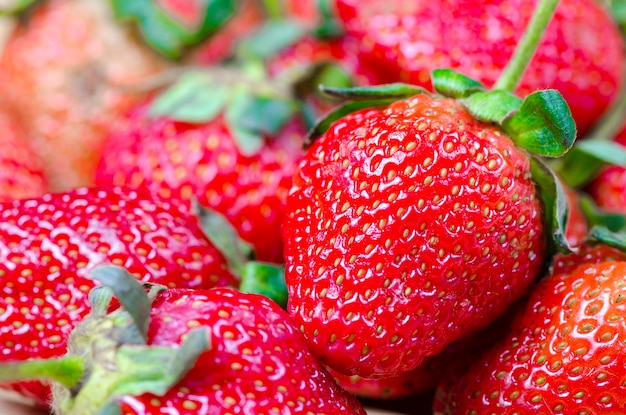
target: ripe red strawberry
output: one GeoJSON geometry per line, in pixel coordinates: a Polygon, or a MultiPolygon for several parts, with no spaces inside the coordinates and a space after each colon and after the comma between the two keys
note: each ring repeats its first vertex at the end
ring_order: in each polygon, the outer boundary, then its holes
{"type": "Polygon", "coordinates": [[[286,275],[290,298],[288,310],[309,341],[312,351],[327,365],[343,373],[371,377],[390,377],[418,367],[426,357],[437,354],[450,342],[486,325],[518,297],[538,274],[545,250],[541,207],[530,173],[530,159],[498,127],[477,121],[457,101],[421,94],[392,103],[384,109],[365,109],[346,116],[335,122],[309,149],[294,178],[294,184],[288,200],[288,218],[284,226],[286,275]]]}
{"type": "MultiPolygon", "coordinates": [[[[598,206],[607,210],[615,212],[626,213],[626,168],[617,166],[609,166],[602,170],[588,186],[587,189],[594,199],[598,206]]],[[[626,146],[626,128],[623,128],[613,141],[626,146]]]]}
{"type": "MultiPolygon", "coordinates": [[[[175,289],[158,294],[145,322],[139,308],[132,315],[132,326],[126,312],[119,310],[104,316],[108,304],[100,299],[95,303],[92,313],[74,332],[70,341],[70,350],[83,364],[68,362],[74,373],[68,371],[66,387],[73,389],[71,395],[62,388],[55,389],[55,406],[61,415],[94,415],[107,404],[124,414],[155,415],[167,412],[185,415],[205,413],[216,414],[254,413],[327,414],[366,414],[355,399],[339,388],[323,367],[309,352],[304,339],[287,315],[277,304],[262,296],[242,293],[231,289],[193,290],[175,289]],[[142,355],[140,361],[124,360],[123,356],[142,355]],[[174,371],[180,371],[179,377],[164,379],[174,371]]],[[[92,293],[90,298],[102,298],[103,288],[97,293],[92,293]]],[[[0,373],[6,376],[6,367],[0,367],[0,373]]],[[[131,289],[143,290],[140,285],[131,289]]],[[[124,297],[118,299],[124,304],[124,297]]]]}
{"type": "MultiPolygon", "coordinates": [[[[359,57],[363,65],[383,66],[387,70],[378,72],[383,76],[377,83],[402,81],[430,88],[430,72],[436,68],[453,68],[491,87],[495,83],[511,56],[528,23],[538,0],[448,0],[400,2],[337,0],[337,10],[349,34],[362,39],[359,57]]],[[[601,4],[592,0],[562,0],[559,5],[539,47],[516,91],[517,95],[524,96],[538,89],[553,88],[561,92],[569,105],[582,137],[613,100],[622,81],[624,43],[617,25],[601,4]]]]}
{"type": "MultiPolygon", "coordinates": [[[[128,115],[124,124],[112,131],[97,170],[96,183],[103,185],[145,186],[166,197],[183,201],[188,205],[193,196],[203,205],[223,213],[238,231],[241,237],[254,245],[258,260],[282,263],[282,244],[280,229],[284,214],[284,205],[296,165],[303,153],[302,144],[306,128],[299,117],[290,117],[274,132],[254,133],[259,146],[251,151],[239,141],[239,127],[229,117],[228,108],[200,120],[184,121],[175,114],[152,115],[157,102],[153,101],[138,107],[128,115]]],[[[213,98],[215,90],[203,90],[202,86],[191,89],[197,96],[186,101],[193,103],[194,99],[213,98]]],[[[250,118],[240,117],[242,123],[250,118]]]]}
{"type": "Polygon", "coordinates": [[[435,376],[426,368],[421,366],[416,369],[403,373],[396,377],[381,379],[371,379],[363,378],[357,375],[344,375],[331,369],[329,371],[338,383],[340,387],[354,395],[365,398],[386,400],[404,397],[431,390],[435,385],[435,376]]]}
{"type": "Polygon", "coordinates": [[[38,197],[46,192],[46,185],[41,168],[41,162],[31,149],[26,145],[23,128],[17,124],[9,113],[0,108],[0,146],[1,150],[0,155],[0,203],[25,198],[38,197]]]}
{"type": "MultiPolygon", "coordinates": [[[[221,253],[207,240],[194,217],[183,215],[166,200],[121,187],[107,189],[101,188],[81,189],[0,205],[0,271],[2,282],[0,301],[2,360],[60,356],[66,352],[67,335],[89,311],[87,295],[94,284],[87,276],[88,271],[98,264],[109,263],[124,266],[139,279],[158,283],[171,287],[208,288],[216,286],[237,285],[237,281],[229,271],[221,253]]],[[[50,391],[39,383],[29,384],[14,384],[14,389],[43,405],[47,403],[50,391]]]]}
{"type": "Polygon", "coordinates": [[[599,264],[584,264],[570,273],[555,274],[544,280],[533,293],[525,310],[514,322],[509,336],[475,364],[451,390],[442,392],[435,414],[481,414],[554,413],[559,414],[582,413],[621,413],[625,408],[623,368],[626,363],[626,346],[623,341],[626,336],[623,321],[626,304],[623,300],[626,296],[624,289],[625,262],[603,262],[599,264]]]}

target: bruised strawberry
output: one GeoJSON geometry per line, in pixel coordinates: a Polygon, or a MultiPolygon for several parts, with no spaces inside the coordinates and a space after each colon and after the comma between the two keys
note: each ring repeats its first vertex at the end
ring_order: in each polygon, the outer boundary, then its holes
{"type": "Polygon", "coordinates": [[[216,210],[226,216],[243,239],[253,244],[259,260],[282,263],[282,244],[280,229],[284,214],[284,205],[296,165],[303,153],[302,144],[306,128],[300,117],[289,109],[291,104],[285,101],[278,101],[269,114],[261,112],[255,103],[273,105],[273,99],[227,90],[217,91],[222,86],[206,85],[201,75],[197,78],[192,73],[187,81],[183,79],[158,99],[138,107],[128,115],[124,124],[112,131],[97,171],[96,182],[101,185],[117,185],[144,186],[172,200],[180,200],[188,207],[193,197],[201,204],[216,210]],[[207,109],[219,96],[223,97],[223,109],[218,102],[216,111],[196,116],[196,103],[208,101],[207,109]],[[254,116],[268,121],[270,129],[264,126],[259,131],[254,128],[254,116]],[[169,99],[167,93],[172,98],[171,111],[158,112],[161,104],[169,99]],[[194,96],[184,97],[181,104],[177,90],[190,92],[194,96]],[[233,112],[249,105],[250,110],[236,117],[233,112]],[[286,116],[277,121],[270,120],[284,110],[286,116]],[[189,118],[181,109],[184,105],[189,111],[189,118]]]}
{"type": "MultiPolygon", "coordinates": [[[[362,39],[359,57],[365,66],[384,67],[378,83],[402,81],[430,88],[430,71],[436,68],[453,68],[490,86],[494,85],[511,56],[530,19],[538,0],[448,0],[400,2],[337,0],[337,9],[349,35],[362,39]]],[[[562,0],[516,92],[521,97],[539,89],[554,88],[561,92],[569,105],[581,135],[585,134],[617,95],[617,91],[622,82],[624,43],[617,25],[602,4],[592,0],[562,0]]]]}
{"type": "Polygon", "coordinates": [[[395,102],[382,109],[359,110],[336,121],[309,149],[294,178],[294,184],[287,203],[288,213],[284,228],[290,313],[309,341],[311,349],[324,363],[344,374],[358,374],[364,377],[390,377],[418,367],[422,362],[468,332],[484,327],[522,293],[538,274],[545,250],[541,207],[530,172],[530,158],[497,127],[477,121],[455,100],[421,94],[395,102]]]}
{"type": "MultiPolygon", "coordinates": [[[[48,363],[52,367],[64,364],[63,385],[56,388],[54,405],[60,415],[99,415],[104,408],[123,414],[155,415],[167,412],[179,414],[289,413],[294,414],[365,414],[356,399],[338,387],[320,363],[309,352],[304,339],[287,315],[277,304],[262,296],[242,293],[231,289],[193,290],[176,289],[157,294],[151,308],[141,286],[130,286],[134,280],[122,269],[110,267],[97,270],[91,275],[96,279],[124,290],[117,298],[127,311],[118,310],[106,315],[110,296],[103,286],[91,292],[93,311],[72,335],[69,346],[70,355],[55,362],[25,362],[32,367],[48,363]],[[111,274],[122,273],[121,279],[111,274]],[[129,304],[130,293],[135,299],[129,304]],[[102,279],[95,273],[106,274],[102,279]]],[[[9,379],[11,365],[0,366],[0,378],[9,379]]],[[[149,296],[155,295],[159,287],[151,287],[149,296]]]]}
{"type": "Polygon", "coordinates": [[[474,414],[555,413],[559,414],[580,413],[617,413],[626,406],[623,391],[623,370],[626,353],[623,339],[626,335],[622,321],[626,295],[624,291],[625,261],[582,265],[570,273],[554,274],[542,281],[531,297],[521,316],[515,320],[509,336],[473,365],[457,384],[439,394],[440,400],[435,409],[436,414],[474,414]]]}
{"type": "MultiPolygon", "coordinates": [[[[106,263],[124,266],[140,280],[159,283],[171,287],[206,288],[229,285],[237,286],[238,282],[230,272],[222,255],[205,237],[196,218],[182,214],[165,199],[121,187],[106,189],[102,188],[82,189],[4,204],[0,208],[0,272],[2,279],[0,314],[3,322],[0,332],[3,359],[24,360],[35,356],[45,358],[65,354],[67,337],[76,324],[89,312],[87,296],[94,283],[86,275],[96,265],[106,263]]],[[[44,405],[49,401],[49,389],[39,383],[31,384],[14,384],[12,388],[44,405]]]]}
{"type": "Polygon", "coordinates": [[[33,151],[27,145],[23,130],[14,120],[9,113],[0,108],[0,146],[1,150],[0,155],[0,203],[26,198],[33,198],[43,195],[46,191],[46,184],[41,167],[41,162],[33,151]]]}

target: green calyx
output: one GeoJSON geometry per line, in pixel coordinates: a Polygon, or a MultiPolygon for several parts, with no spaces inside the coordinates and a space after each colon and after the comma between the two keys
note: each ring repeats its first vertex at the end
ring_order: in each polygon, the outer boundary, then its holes
{"type": "Polygon", "coordinates": [[[182,345],[174,347],[147,346],[146,339],[152,300],[165,287],[151,285],[149,291],[123,268],[112,266],[101,266],[94,269],[89,276],[103,284],[93,289],[89,295],[93,310],[73,331],[68,341],[68,355],[59,358],[0,364],[0,380],[7,381],[34,379],[52,381],[55,413],[62,415],[101,415],[115,413],[115,407],[119,410],[117,399],[124,395],[138,395],[150,393],[162,396],[172,387],[193,367],[199,356],[209,348],[209,334],[204,330],[191,331],[182,345]],[[123,308],[108,313],[113,296],[118,298],[123,308]]]}
{"type": "Polygon", "coordinates": [[[215,32],[235,13],[237,0],[209,0],[202,2],[202,9],[197,11],[199,15],[195,17],[193,23],[186,22],[166,7],[166,1],[144,0],[110,0],[112,8],[117,19],[130,22],[136,25],[148,44],[158,52],[168,58],[173,59],[180,59],[187,48],[199,44],[215,32]]]}

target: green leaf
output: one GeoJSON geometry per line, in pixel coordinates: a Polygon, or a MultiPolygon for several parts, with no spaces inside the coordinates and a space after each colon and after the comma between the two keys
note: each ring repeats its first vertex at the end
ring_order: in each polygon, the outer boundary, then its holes
{"type": "Polygon", "coordinates": [[[589,238],[596,241],[621,250],[626,252],[626,234],[621,232],[614,232],[604,227],[600,226],[594,226],[589,233],[589,238]]]}
{"type": "Polygon", "coordinates": [[[316,122],[315,126],[309,131],[304,142],[306,148],[314,142],[316,138],[325,133],[334,122],[349,114],[364,109],[385,106],[390,104],[396,101],[395,97],[394,98],[382,99],[366,101],[356,101],[347,103],[334,109],[316,122]]]}
{"type": "Polygon", "coordinates": [[[263,146],[265,142],[262,131],[256,130],[252,130],[246,127],[246,122],[245,117],[249,116],[250,108],[256,98],[244,91],[240,90],[234,93],[230,98],[230,102],[225,111],[225,121],[242,154],[250,156],[256,154],[263,146]]]}
{"type": "Polygon", "coordinates": [[[556,175],[540,158],[532,156],[531,159],[531,173],[539,192],[543,202],[545,216],[544,219],[545,228],[550,236],[549,241],[552,250],[555,249],[563,253],[570,253],[574,252],[574,248],[569,245],[566,236],[566,226],[569,214],[569,208],[568,201],[561,183],[559,179],[556,175]]]}
{"type": "Polygon", "coordinates": [[[340,88],[325,86],[320,86],[320,90],[327,95],[345,101],[367,101],[383,99],[404,99],[422,93],[428,93],[425,89],[413,85],[401,83],[386,84],[373,86],[358,87],[340,88]]]}
{"type": "Polygon", "coordinates": [[[626,216],[619,213],[605,211],[597,206],[591,197],[587,196],[580,197],[580,205],[586,219],[591,227],[598,226],[605,228],[613,232],[619,232],[626,229],[626,216]]]}
{"type": "Polygon", "coordinates": [[[522,104],[522,100],[511,93],[504,91],[494,90],[496,91],[477,92],[470,95],[461,101],[462,103],[475,118],[481,121],[485,122],[501,124],[504,119],[518,110],[522,104]]]}
{"type": "MultiPolygon", "coordinates": [[[[147,333],[150,320],[150,314],[152,302],[146,294],[145,288],[139,281],[125,269],[121,267],[110,265],[102,265],[94,268],[88,274],[89,278],[99,282],[107,288],[112,290],[126,312],[131,316],[133,321],[142,337],[145,343],[147,337],[147,333]]],[[[89,296],[92,300],[94,296],[89,296]]],[[[98,287],[93,290],[98,290],[98,287]]]]}
{"type": "Polygon", "coordinates": [[[574,187],[579,187],[584,185],[593,179],[601,168],[605,165],[614,165],[626,167],[626,148],[618,143],[601,139],[586,139],[576,143],[568,153],[563,157],[562,162],[558,170],[560,175],[569,186],[574,187]]]}
{"type": "Polygon", "coordinates": [[[451,69],[434,69],[431,75],[433,87],[437,92],[445,96],[455,98],[465,98],[477,92],[486,90],[486,88],[481,82],[477,81],[451,69]]]}
{"type": "Polygon", "coordinates": [[[122,415],[122,413],[118,402],[114,400],[107,403],[103,406],[103,407],[99,409],[96,415],[122,415]]]}
{"type": "Polygon", "coordinates": [[[273,300],[283,308],[286,308],[288,295],[284,274],[284,267],[273,264],[252,261],[247,263],[243,269],[241,277],[241,283],[239,289],[241,292],[258,294],[263,295],[273,300]]]}
{"type": "Polygon", "coordinates": [[[41,1],[42,0],[18,0],[4,2],[0,7],[0,16],[11,16],[16,15],[20,13],[26,9],[41,1]]]}
{"type": "Polygon", "coordinates": [[[201,19],[199,19],[200,24],[192,27],[187,25],[158,6],[154,0],[110,0],[116,19],[132,22],[137,25],[147,43],[161,54],[171,59],[177,59],[181,58],[185,49],[189,47],[200,43],[216,31],[234,14],[236,7],[236,0],[208,0],[203,4],[204,8],[201,19]]]}
{"type": "Polygon", "coordinates": [[[243,98],[240,104],[239,112],[232,121],[238,124],[242,128],[259,134],[274,135],[279,132],[298,109],[295,102],[285,99],[248,95],[243,98]]]}
{"type": "Polygon", "coordinates": [[[266,22],[256,31],[251,35],[248,36],[239,43],[237,50],[237,56],[244,60],[252,58],[263,59],[267,59],[274,56],[281,51],[294,44],[304,37],[306,32],[302,24],[294,20],[273,19],[266,22]]]}
{"type": "Polygon", "coordinates": [[[189,72],[184,75],[172,86],[158,96],[150,106],[148,114],[152,117],[166,116],[176,121],[200,124],[213,120],[225,106],[230,94],[229,87],[217,85],[205,74],[197,72],[189,72]]]}
{"type": "Polygon", "coordinates": [[[0,363],[0,382],[5,383],[29,380],[44,380],[53,381],[68,388],[73,388],[80,384],[84,377],[87,369],[85,360],[83,356],[68,355],[62,357],[46,359],[39,359],[0,363]]]}
{"type": "Polygon", "coordinates": [[[517,145],[536,155],[547,157],[559,157],[566,153],[572,146],[576,137],[576,127],[567,104],[559,92],[555,90],[545,90],[530,94],[524,100],[518,112],[506,119],[502,124],[503,128],[517,145]]]}
{"type": "Polygon", "coordinates": [[[202,206],[196,201],[194,201],[194,207],[204,233],[211,242],[222,254],[226,259],[231,270],[238,275],[241,275],[243,267],[253,258],[254,254],[253,246],[249,243],[241,239],[237,231],[223,215],[213,210],[202,206]]]}
{"type": "Polygon", "coordinates": [[[116,396],[129,395],[136,396],[146,393],[151,393],[161,397],[172,388],[188,372],[192,369],[200,356],[210,348],[210,335],[207,329],[201,328],[188,332],[185,340],[179,348],[152,346],[143,346],[123,345],[117,351],[115,364],[120,368],[118,372],[119,378],[117,383],[110,392],[110,396],[116,396]]]}
{"type": "Polygon", "coordinates": [[[328,0],[317,0],[317,9],[319,13],[320,20],[316,29],[315,32],[316,37],[328,39],[329,38],[339,38],[344,32],[339,21],[335,16],[333,8],[334,4],[334,1],[328,0]]]}

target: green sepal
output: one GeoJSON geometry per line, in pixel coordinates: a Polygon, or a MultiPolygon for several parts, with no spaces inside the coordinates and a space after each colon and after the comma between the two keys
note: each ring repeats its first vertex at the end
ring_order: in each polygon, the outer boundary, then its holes
{"type": "Polygon", "coordinates": [[[230,100],[225,111],[225,121],[233,138],[242,154],[250,156],[256,154],[263,146],[265,142],[262,132],[249,129],[242,122],[245,115],[250,113],[251,102],[255,99],[252,95],[240,90],[231,95],[230,100]]]}
{"type": "Polygon", "coordinates": [[[253,259],[254,255],[254,250],[252,245],[240,238],[237,231],[223,215],[213,210],[200,205],[195,199],[194,202],[194,209],[197,215],[202,229],[207,237],[211,242],[222,254],[225,258],[231,270],[238,275],[241,275],[242,270],[246,263],[253,259]]]}
{"type": "Polygon", "coordinates": [[[1,6],[0,9],[0,16],[13,16],[21,13],[32,6],[41,1],[42,0],[15,0],[12,5],[9,1],[9,5],[1,6]]]}
{"type": "Polygon", "coordinates": [[[309,146],[320,136],[325,133],[334,122],[349,114],[363,109],[379,107],[388,105],[396,101],[395,97],[394,98],[381,99],[366,101],[359,101],[349,102],[334,109],[316,122],[315,126],[311,129],[310,129],[305,138],[304,143],[305,148],[309,146]]]}
{"type": "Polygon", "coordinates": [[[238,111],[232,121],[237,123],[242,128],[259,134],[272,135],[276,135],[299,108],[294,101],[285,99],[270,97],[265,97],[250,95],[245,95],[239,104],[238,111]]]}
{"type": "Polygon", "coordinates": [[[536,155],[547,157],[559,157],[566,153],[572,146],[576,137],[576,126],[567,103],[559,92],[555,90],[543,90],[528,95],[524,100],[519,110],[513,115],[503,121],[502,126],[517,146],[523,148],[536,155]]]}
{"type": "Polygon", "coordinates": [[[626,1],[622,0],[607,0],[610,6],[611,11],[614,18],[622,28],[623,31],[626,30],[626,1]]]}
{"type": "Polygon", "coordinates": [[[241,276],[241,283],[239,289],[241,292],[258,294],[263,295],[271,299],[285,309],[287,304],[288,295],[287,288],[285,281],[284,271],[284,267],[274,264],[251,261],[244,266],[241,276]]]}
{"type": "Polygon", "coordinates": [[[226,105],[230,92],[228,87],[219,85],[206,74],[195,72],[187,72],[176,83],[158,96],[150,105],[148,115],[152,117],[166,116],[176,121],[200,124],[213,120],[226,105]]]}
{"type": "Polygon", "coordinates": [[[428,92],[424,89],[418,86],[402,83],[392,83],[380,85],[360,87],[338,88],[321,85],[320,89],[324,94],[342,101],[367,101],[393,99],[398,100],[408,98],[415,95],[428,92]]]}
{"type": "Polygon", "coordinates": [[[568,200],[565,194],[563,186],[555,173],[538,157],[532,156],[530,160],[530,164],[532,177],[538,188],[539,193],[543,202],[544,210],[544,226],[546,230],[551,251],[557,250],[563,253],[571,253],[576,250],[568,243],[566,236],[566,226],[569,214],[569,209],[568,200]]]}
{"type": "Polygon", "coordinates": [[[56,382],[68,388],[73,388],[81,382],[86,372],[86,368],[85,359],[81,356],[74,356],[70,355],[62,357],[49,359],[42,359],[0,363],[0,383],[14,382],[26,380],[46,380],[56,382]]]}
{"type": "Polygon", "coordinates": [[[328,39],[329,38],[339,38],[344,32],[339,22],[333,12],[333,7],[334,1],[326,0],[316,0],[317,5],[317,9],[319,13],[320,19],[315,30],[316,37],[328,39]]]}
{"type": "Polygon", "coordinates": [[[190,27],[173,17],[163,9],[159,7],[154,0],[110,0],[116,18],[122,21],[130,21],[138,25],[140,31],[148,44],[161,54],[171,59],[180,59],[187,48],[200,43],[216,31],[236,12],[236,0],[208,0],[203,3],[204,10],[203,17],[195,27],[190,27]]]}
{"type": "Polygon", "coordinates": [[[622,232],[614,232],[602,226],[595,226],[589,231],[588,239],[596,242],[600,242],[604,244],[618,249],[626,252],[626,234],[622,232]]]}
{"type": "Polygon", "coordinates": [[[562,159],[558,169],[559,174],[568,185],[572,187],[580,187],[592,180],[604,165],[614,165],[626,167],[626,148],[618,143],[601,139],[586,139],[575,143],[572,148],[562,159]]]}
{"type": "Polygon", "coordinates": [[[619,213],[606,211],[598,207],[591,197],[587,196],[582,196],[580,199],[580,207],[590,227],[599,226],[607,229],[613,232],[619,232],[626,229],[626,216],[619,213]]]}
{"type": "Polygon", "coordinates": [[[508,117],[520,109],[523,100],[508,91],[495,90],[493,91],[482,91],[473,93],[461,101],[473,117],[481,121],[486,122],[500,124],[508,117]]]}
{"type": "Polygon", "coordinates": [[[432,71],[431,76],[432,83],[434,90],[442,95],[453,98],[465,98],[477,92],[486,90],[486,88],[483,84],[452,69],[436,69],[432,71]]]}
{"type": "Polygon", "coordinates": [[[250,59],[269,59],[288,47],[295,44],[307,34],[302,24],[294,20],[284,19],[273,19],[266,22],[257,30],[240,41],[237,48],[236,53],[239,59],[245,60],[250,59]]]}
{"type": "Polygon", "coordinates": [[[117,401],[110,401],[101,408],[99,410],[96,415],[123,415],[119,404],[117,401]]]}

